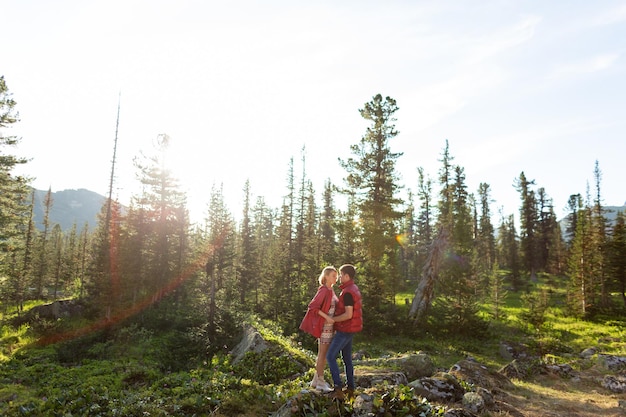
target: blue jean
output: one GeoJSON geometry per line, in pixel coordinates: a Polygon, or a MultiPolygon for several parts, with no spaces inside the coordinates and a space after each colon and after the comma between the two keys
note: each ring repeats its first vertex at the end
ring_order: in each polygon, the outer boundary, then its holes
{"type": "Polygon", "coordinates": [[[331,343],[327,352],[326,358],[332,377],[335,388],[342,388],[342,380],[341,382],[339,367],[337,363],[338,354],[341,352],[346,378],[348,388],[353,389],[355,388],[354,371],[352,360],[352,343],[354,334],[336,331],[331,343]]]}

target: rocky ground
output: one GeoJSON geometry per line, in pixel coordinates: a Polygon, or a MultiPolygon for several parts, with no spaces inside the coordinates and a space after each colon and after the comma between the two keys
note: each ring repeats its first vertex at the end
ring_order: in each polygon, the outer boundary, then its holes
{"type": "Polygon", "coordinates": [[[550,374],[539,375],[527,381],[513,380],[513,387],[496,393],[498,400],[510,405],[516,412],[502,412],[491,415],[498,416],[553,417],[626,417],[626,393],[616,393],[602,386],[605,377],[605,373],[592,368],[591,370],[578,372],[574,378],[564,378],[558,375],[550,374]]]}

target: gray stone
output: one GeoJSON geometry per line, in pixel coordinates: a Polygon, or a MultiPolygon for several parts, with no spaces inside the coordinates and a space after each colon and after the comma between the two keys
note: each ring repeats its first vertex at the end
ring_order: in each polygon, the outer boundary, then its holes
{"type": "Polygon", "coordinates": [[[457,380],[453,375],[446,373],[438,373],[430,377],[426,377],[409,383],[408,385],[414,388],[416,395],[426,398],[428,401],[447,402],[456,402],[462,400],[465,391],[457,380]]]}
{"type": "Polygon", "coordinates": [[[231,354],[233,357],[233,363],[236,363],[242,359],[248,351],[259,353],[268,348],[268,344],[254,327],[248,324],[245,324],[242,338],[238,345],[232,350],[231,354]]]}
{"type": "Polygon", "coordinates": [[[484,365],[472,360],[462,360],[453,365],[450,370],[449,373],[455,376],[457,379],[462,380],[474,385],[489,389],[498,388],[502,389],[514,386],[508,377],[500,373],[491,370],[484,365]]]}
{"type": "Polygon", "coordinates": [[[594,348],[587,348],[580,353],[580,357],[586,359],[588,359],[595,355],[597,352],[598,351],[594,348]]]}
{"type": "Polygon", "coordinates": [[[618,371],[622,369],[626,369],[626,357],[603,354],[598,354],[598,364],[607,369],[613,371],[618,371]]]}
{"type": "Polygon", "coordinates": [[[384,383],[395,385],[407,385],[408,381],[405,374],[397,371],[379,370],[366,371],[356,370],[355,373],[355,382],[357,386],[364,388],[374,387],[379,384],[384,383]]]}
{"type": "Polygon", "coordinates": [[[463,407],[473,413],[481,413],[485,408],[485,404],[484,400],[482,396],[475,392],[468,392],[463,395],[462,401],[463,407]]]}
{"type": "Polygon", "coordinates": [[[622,393],[626,392],[626,376],[618,376],[606,375],[603,379],[601,383],[603,387],[608,389],[612,392],[617,393],[622,393]]]}

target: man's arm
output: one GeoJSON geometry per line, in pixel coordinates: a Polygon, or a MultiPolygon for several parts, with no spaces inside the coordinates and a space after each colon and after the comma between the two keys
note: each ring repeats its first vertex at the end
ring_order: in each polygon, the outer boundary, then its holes
{"type": "Polygon", "coordinates": [[[345,312],[339,316],[333,317],[332,318],[334,322],[339,322],[348,320],[352,318],[353,314],[353,306],[345,306],[345,312]]]}

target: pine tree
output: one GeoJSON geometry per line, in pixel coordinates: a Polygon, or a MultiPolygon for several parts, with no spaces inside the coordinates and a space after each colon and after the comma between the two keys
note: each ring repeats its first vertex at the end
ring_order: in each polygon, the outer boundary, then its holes
{"type": "Polygon", "coordinates": [[[607,237],[609,226],[609,222],[605,215],[605,210],[602,203],[601,188],[602,173],[600,169],[598,161],[596,159],[594,169],[595,194],[593,202],[591,222],[592,226],[592,238],[594,249],[593,263],[592,267],[594,280],[594,288],[597,287],[599,293],[597,302],[600,307],[607,309],[610,305],[609,291],[608,289],[606,267],[606,253],[607,237]]]}
{"type": "Polygon", "coordinates": [[[246,309],[250,309],[250,305],[247,301],[248,295],[253,292],[253,287],[254,277],[259,275],[261,271],[256,268],[256,261],[255,257],[256,253],[255,239],[251,214],[250,200],[251,196],[250,183],[248,179],[244,186],[244,194],[242,219],[239,232],[238,273],[240,285],[240,293],[239,295],[242,308],[246,309]]]}
{"type": "Polygon", "coordinates": [[[319,249],[320,257],[320,266],[325,265],[333,265],[338,261],[337,240],[337,211],[334,205],[334,196],[332,183],[328,179],[324,185],[324,189],[322,197],[323,205],[320,215],[319,249]]]}
{"type": "Polygon", "coordinates": [[[440,271],[439,282],[439,306],[446,322],[453,329],[459,331],[474,331],[473,324],[477,323],[479,281],[472,262],[475,258],[474,251],[474,220],[465,183],[464,169],[459,166],[454,166],[454,180],[448,184],[451,188],[449,195],[451,199],[447,219],[452,222],[448,227],[450,231],[448,246],[451,254],[445,258],[440,271]]]}
{"type": "Polygon", "coordinates": [[[569,304],[574,315],[582,317],[586,316],[593,304],[593,288],[592,265],[593,251],[590,237],[591,235],[591,209],[588,207],[579,207],[576,233],[573,240],[568,264],[571,283],[571,290],[569,298],[569,304]]]}
{"type": "Polygon", "coordinates": [[[152,302],[157,302],[172,289],[171,284],[183,267],[180,262],[188,257],[179,254],[187,255],[188,250],[185,246],[184,234],[188,233],[189,225],[189,220],[186,208],[186,195],[179,190],[178,181],[171,173],[165,162],[170,138],[164,134],[158,136],[158,154],[149,157],[135,158],[135,165],[139,172],[138,177],[143,187],[143,191],[136,199],[143,212],[139,229],[145,226],[144,265],[142,272],[152,302]]]}
{"type": "Polygon", "coordinates": [[[520,270],[519,247],[517,237],[517,233],[515,225],[514,215],[510,215],[506,218],[502,218],[499,228],[497,243],[498,263],[499,267],[510,270],[511,285],[515,291],[522,289],[522,283],[520,275],[520,270]]]}
{"type": "Polygon", "coordinates": [[[613,287],[621,296],[622,302],[626,308],[626,215],[621,211],[616,214],[616,217],[608,244],[607,253],[609,270],[612,278],[613,287]]]}
{"type": "Polygon", "coordinates": [[[235,290],[232,283],[227,285],[228,278],[236,272],[233,266],[235,254],[235,243],[234,239],[235,227],[234,222],[224,202],[222,187],[218,189],[214,187],[212,191],[203,233],[206,251],[206,258],[205,269],[207,281],[204,287],[209,294],[207,311],[209,330],[209,335],[215,335],[218,324],[221,320],[218,305],[219,292],[225,293],[224,299],[228,302],[234,302],[235,290]]]}
{"type": "Polygon", "coordinates": [[[419,209],[417,214],[416,237],[417,256],[416,267],[416,277],[419,277],[420,273],[426,262],[428,255],[428,249],[432,243],[434,234],[433,230],[434,216],[434,210],[432,188],[432,180],[425,176],[423,168],[418,168],[418,183],[417,196],[420,201],[419,209]]]}
{"type": "Polygon", "coordinates": [[[537,252],[536,256],[539,270],[556,273],[559,270],[553,266],[560,265],[559,255],[560,257],[559,249],[562,245],[562,239],[558,222],[553,207],[552,199],[548,197],[543,186],[537,191],[537,204],[538,220],[536,238],[537,236],[537,252]]]}
{"type": "Polygon", "coordinates": [[[534,180],[528,180],[522,171],[515,185],[520,195],[522,203],[520,210],[520,251],[524,268],[530,275],[530,280],[536,280],[536,273],[538,268],[537,255],[537,238],[536,236],[538,219],[537,204],[535,193],[530,187],[534,184],[534,180]]]}
{"type": "Polygon", "coordinates": [[[15,136],[3,134],[19,121],[19,116],[16,110],[16,103],[8,89],[4,76],[0,76],[0,275],[10,273],[13,279],[23,280],[24,276],[19,268],[9,271],[5,270],[12,262],[23,255],[23,235],[28,219],[29,207],[26,200],[29,193],[28,185],[29,179],[24,177],[14,175],[13,171],[17,166],[27,163],[27,159],[11,155],[11,149],[19,144],[21,139],[15,136]]]}
{"type": "Polygon", "coordinates": [[[50,223],[49,216],[53,203],[52,193],[50,188],[49,188],[44,198],[43,207],[44,205],[43,224],[43,229],[40,234],[38,249],[38,261],[35,279],[35,289],[37,297],[41,299],[44,297],[44,291],[47,284],[47,280],[49,261],[49,255],[48,251],[49,241],[49,234],[52,227],[50,223]]]}
{"type": "Polygon", "coordinates": [[[478,191],[480,211],[478,217],[478,221],[476,235],[476,254],[479,261],[478,265],[479,273],[490,273],[495,263],[495,245],[494,228],[491,222],[490,202],[491,202],[489,185],[485,183],[480,183],[478,191]]]}
{"type": "Polygon", "coordinates": [[[394,115],[398,108],[394,99],[378,94],[359,111],[362,117],[371,123],[359,143],[351,145],[352,157],[338,161],[348,174],[345,180],[347,189],[353,190],[363,233],[362,240],[367,256],[359,277],[362,291],[370,309],[378,311],[385,300],[394,300],[392,288],[396,287],[400,276],[397,263],[397,255],[398,245],[396,241],[399,220],[402,214],[396,209],[402,202],[396,195],[400,187],[395,169],[396,160],[403,154],[392,152],[388,143],[398,134],[395,128],[395,119],[394,115]]]}

